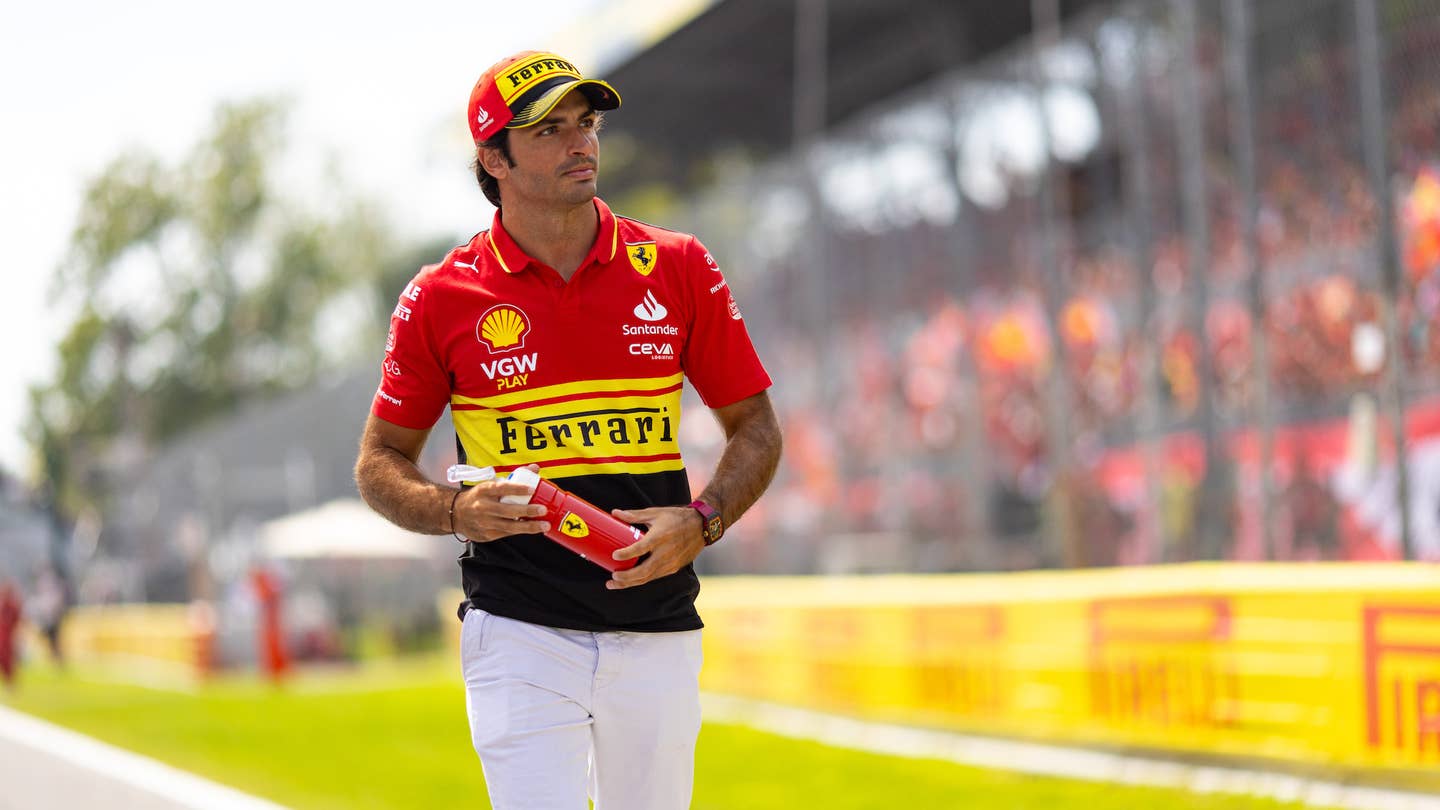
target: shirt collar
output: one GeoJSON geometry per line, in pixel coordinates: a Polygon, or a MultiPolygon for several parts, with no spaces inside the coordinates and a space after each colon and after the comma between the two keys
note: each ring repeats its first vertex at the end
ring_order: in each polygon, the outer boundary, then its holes
{"type": "MultiPolygon", "coordinates": [[[[533,260],[513,239],[503,227],[500,210],[496,210],[488,238],[488,248],[506,274],[515,274],[525,269],[533,260]]],[[[618,224],[610,209],[600,198],[596,197],[592,200],[598,215],[599,225],[596,240],[581,267],[593,261],[607,263],[614,260],[618,247],[618,224]]]]}

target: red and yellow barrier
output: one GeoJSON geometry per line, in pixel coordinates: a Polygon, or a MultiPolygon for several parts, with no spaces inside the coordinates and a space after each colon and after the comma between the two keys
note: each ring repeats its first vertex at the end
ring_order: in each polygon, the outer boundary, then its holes
{"type": "MultiPolygon", "coordinates": [[[[1383,775],[1416,787],[1440,789],[1440,566],[1417,564],[1194,564],[1181,566],[982,575],[705,578],[699,602],[706,629],[702,686],[708,690],[898,722],[1058,742],[1228,756],[1383,775]]],[[[75,661],[146,661],[193,673],[208,666],[214,626],[183,605],[85,607],[71,614],[65,644],[75,661]]],[[[455,594],[440,600],[446,616],[453,616],[455,594]]]]}
{"type": "MultiPolygon", "coordinates": [[[[77,607],[68,614],[61,636],[64,656],[71,662],[81,665],[93,664],[137,667],[153,673],[168,673],[178,677],[203,677],[213,672],[215,633],[214,617],[205,606],[180,604],[118,604],[77,607]]],[[[26,648],[37,651],[44,648],[39,634],[32,629],[26,636],[26,648]]]]}
{"type": "Polygon", "coordinates": [[[881,719],[1043,740],[1275,760],[1330,769],[1382,772],[1411,784],[1440,788],[1440,567],[1420,564],[1196,565],[984,575],[706,579],[699,606],[707,626],[702,686],[709,690],[881,719]]]}

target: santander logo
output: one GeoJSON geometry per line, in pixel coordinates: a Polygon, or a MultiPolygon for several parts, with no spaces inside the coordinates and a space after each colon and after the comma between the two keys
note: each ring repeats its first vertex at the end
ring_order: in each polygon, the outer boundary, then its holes
{"type": "Polygon", "coordinates": [[[640,304],[635,307],[633,311],[636,317],[647,322],[655,322],[664,319],[668,314],[668,310],[657,300],[652,291],[647,290],[644,298],[640,304]]]}

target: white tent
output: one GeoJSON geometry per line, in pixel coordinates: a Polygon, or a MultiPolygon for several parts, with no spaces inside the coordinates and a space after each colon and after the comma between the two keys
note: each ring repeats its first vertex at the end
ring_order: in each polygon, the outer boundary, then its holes
{"type": "Polygon", "coordinates": [[[378,515],[359,499],[341,499],[262,524],[259,531],[260,547],[265,556],[271,558],[303,559],[428,559],[433,555],[435,539],[401,529],[378,515]]]}

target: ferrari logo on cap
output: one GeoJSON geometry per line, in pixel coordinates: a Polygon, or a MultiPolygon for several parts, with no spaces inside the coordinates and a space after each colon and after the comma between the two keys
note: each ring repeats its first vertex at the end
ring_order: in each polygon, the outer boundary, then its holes
{"type": "Polygon", "coordinates": [[[656,242],[652,241],[635,243],[626,243],[626,253],[633,268],[643,276],[647,276],[655,269],[657,262],[656,242]]]}
{"type": "Polygon", "coordinates": [[[548,53],[540,53],[509,67],[503,77],[497,77],[497,82],[506,105],[510,105],[521,95],[540,82],[557,75],[569,76],[577,80],[581,79],[581,74],[573,64],[548,53]]]}

